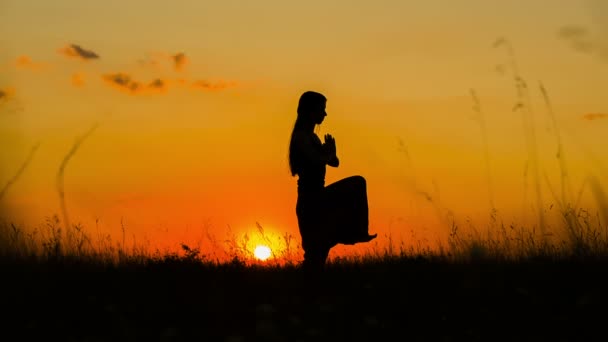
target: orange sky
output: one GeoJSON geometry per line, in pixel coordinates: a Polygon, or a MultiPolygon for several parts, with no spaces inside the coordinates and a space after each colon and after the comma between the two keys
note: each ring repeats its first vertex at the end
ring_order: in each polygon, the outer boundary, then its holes
{"type": "MultiPolygon", "coordinates": [[[[538,86],[541,81],[549,91],[575,193],[587,177],[595,175],[606,189],[608,108],[605,92],[608,87],[608,7],[602,0],[578,1],[554,0],[491,2],[478,0],[413,2],[395,1],[354,2],[345,1],[293,3],[281,1],[228,1],[214,4],[187,0],[174,4],[144,1],[86,3],[64,0],[45,3],[11,0],[0,3],[0,182],[7,185],[0,201],[3,217],[28,227],[40,226],[47,215],[62,214],[55,183],[58,168],[77,137],[99,124],[66,165],[64,177],[66,202],[71,221],[114,235],[121,233],[121,220],[133,237],[148,238],[162,246],[198,239],[206,229],[222,241],[229,227],[237,233],[255,232],[257,221],[272,235],[292,234],[299,240],[295,215],[296,180],[287,173],[287,145],[299,94],[310,89],[326,94],[328,116],[318,134],[333,133],[342,165],[338,169],[328,168],[327,183],[358,173],[368,180],[371,230],[381,236],[373,246],[385,248],[388,235],[407,241],[444,239],[448,230],[438,220],[451,212],[462,223],[468,218],[482,228],[492,200],[503,220],[533,225],[533,177],[524,177],[527,154],[522,109],[515,109],[518,99],[506,44],[492,45],[502,36],[514,47],[519,71],[528,85],[538,152],[543,204],[548,208],[555,200],[543,175],[559,190],[556,132],[538,86]],[[476,90],[486,128],[490,181],[487,173],[481,122],[476,119],[470,89],[476,90]],[[15,177],[34,145],[40,143],[25,170],[15,177]]],[[[584,191],[582,206],[598,206],[589,191],[584,191]]],[[[343,247],[334,253],[355,253],[364,247],[343,247]]]]}

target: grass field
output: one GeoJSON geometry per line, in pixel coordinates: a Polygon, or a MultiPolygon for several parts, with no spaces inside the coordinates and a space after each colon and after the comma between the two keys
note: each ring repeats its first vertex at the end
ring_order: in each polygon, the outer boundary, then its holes
{"type": "Polygon", "coordinates": [[[61,234],[60,228],[49,226],[44,239],[33,240],[35,235],[22,233],[16,226],[4,224],[2,270],[5,317],[5,334],[20,340],[52,339],[78,341],[200,340],[205,341],[454,341],[580,341],[605,340],[608,262],[606,232],[594,232],[586,238],[555,245],[535,243],[531,234],[528,240],[512,238],[511,242],[488,238],[474,241],[458,237],[455,229],[448,246],[438,251],[409,251],[401,249],[351,258],[333,258],[323,273],[307,273],[299,268],[298,261],[259,263],[235,254],[229,261],[215,261],[196,249],[183,245],[181,253],[147,253],[142,249],[123,249],[120,243],[94,246],[77,227],[69,234],[61,234]]]}

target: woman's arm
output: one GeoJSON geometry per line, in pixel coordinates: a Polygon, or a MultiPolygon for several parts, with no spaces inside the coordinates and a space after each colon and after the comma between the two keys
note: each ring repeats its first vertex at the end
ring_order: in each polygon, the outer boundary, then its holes
{"type": "Polygon", "coordinates": [[[323,148],[328,151],[327,152],[330,157],[327,163],[327,165],[334,167],[338,167],[339,165],[339,160],[337,156],[337,154],[335,140],[330,134],[326,134],[325,137],[325,144],[323,144],[323,148]]]}
{"type": "Polygon", "coordinates": [[[335,148],[328,148],[326,144],[322,144],[318,138],[312,139],[312,137],[306,134],[296,133],[293,138],[296,148],[309,163],[316,163],[333,166],[337,166],[339,162],[335,153],[335,148]]]}
{"type": "Polygon", "coordinates": [[[338,157],[334,155],[327,163],[327,165],[334,167],[338,167],[339,165],[339,161],[338,157]]]}

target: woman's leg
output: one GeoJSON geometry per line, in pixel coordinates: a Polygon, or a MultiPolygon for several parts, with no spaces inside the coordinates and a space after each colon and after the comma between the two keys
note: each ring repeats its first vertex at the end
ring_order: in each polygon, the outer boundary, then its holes
{"type": "Polygon", "coordinates": [[[308,245],[304,252],[304,260],[302,265],[304,269],[312,271],[320,271],[324,268],[329,252],[329,248],[317,245],[312,246],[308,245]]]}
{"type": "Polygon", "coordinates": [[[366,179],[361,176],[352,176],[340,180],[327,186],[324,192],[326,201],[330,202],[329,205],[349,212],[349,215],[355,215],[360,225],[367,227],[369,211],[368,206],[366,179]]]}
{"type": "Polygon", "coordinates": [[[366,242],[372,240],[376,235],[369,235],[368,231],[369,225],[369,213],[367,196],[366,181],[362,176],[351,176],[338,181],[329,185],[325,188],[324,195],[325,207],[328,208],[326,221],[331,222],[330,226],[334,226],[337,242],[345,244],[352,244],[360,242],[366,242]]]}
{"type": "Polygon", "coordinates": [[[323,210],[320,196],[315,198],[299,198],[296,208],[296,212],[298,220],[299,229],[302,241],[302,247],[304,251],[304,256],[303,267],[310,270],[319,270],[323,268],[329,253],[330,248],[334,245],[330,244],[331,238],[326,228],[326,224],[323,219],[323,210]]]}

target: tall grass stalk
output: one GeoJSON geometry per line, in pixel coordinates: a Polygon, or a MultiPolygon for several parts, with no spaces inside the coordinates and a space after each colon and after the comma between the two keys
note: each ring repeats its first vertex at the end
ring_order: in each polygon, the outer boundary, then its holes
{"type": "Polygon", "coordinates": [[[514,49],[510,41],[505,38],[499,38],[494,44],[494,48],[502,47],[506,48],[510,63],[510,66],[515,85],[517,101],[512,111],[522,111],[522,120],[526,149],[528,157],[527,166],[528,164],[532,174],[536,201],[535,206],[538,218],[538,225],[543,235],[546,234],[546,221],[543,209],[544,207],[541,189],[540,174],[540,161],[538,155],[538,151],[535,127],[534,124],[534,112],[531,103],[528,86],[526,82],[520,73],[514,49]]]}
{"type": "Polygon", "coordinates": [[[495,210],[493,183],[492,180],[490,164],[490,157],[487,130],[484,113],[481,107],[481,104],[475,90],[471,88],[470,92],[472,97],[473,103],[473,109],[476,115],[474,117],[475,121],[477,121],[480,126],[481,133],[482,139],[485,168],[486,178],[488,189],[488,193],[490,209],[491,212],[495,210]]]}
{"type": "Polygon", "coordinates": [[[417,183],[414,166],[412,162],[410,154],[406,145],[402,138],[398,138],[397,142],[398,144],[397,151],[404,156],[406,167],[404,174],[406,178],[406,184],[407,190],[412,192],[415,196],[420,197],[431,204],[440,223],[444,226],[448,228],[451,223],[450,217],[451,215],[451,210],[442,207],[439,196],[439,189],[437,184],[433,179],[433,184],[435,192],[434,194],[420,188],[417,183]]]}
{"type": "Polygon", "coordinates": [[[571,183],[569,177],[566,154],[564,149],[560,131],[551,100],[545,87],[541,82],[539,86],[547,111],[547,113],[551,120],[556,140],[557,147],[556,156],[558,160],[560,171],[561,198],[562,210],[567,206],[572,204],[573,195],[571,183]]]}
{"type": "Polygon", "coordinates": [[[64,157],[59,167],[56,177],[56,185],[59,197],[60,205],[63,218],[64,229],[68,229],[70,226],[70,222],[66,203],[65,198],[64,181],[64,177],[65,169],[68,163],[72,157],[77,151],[85,140],[87,138],[93,133],[98,126],[98,123],[95,123],[81,136],[77,138],[72,147],[64,157]]]}
{"type": "Polygon", "coordinates": [[[604,220],[604,224],[608,226],[608,197],[603,189],[600,184],[599,180],[594,176],[590,176],[590,183],[591,189],[593,193],[601,215],[604,220]]]}
{"type": "Polygon", "coordinates": [[[2,199],[13,184],[20,178],[24,171],[30,163],[34,156],[40,145],[40,142],[36,142],[31,149],[27,156],[25,160],[12,178],[7,181],[7,182],[0,192],[0,200],[2,199]]]}

